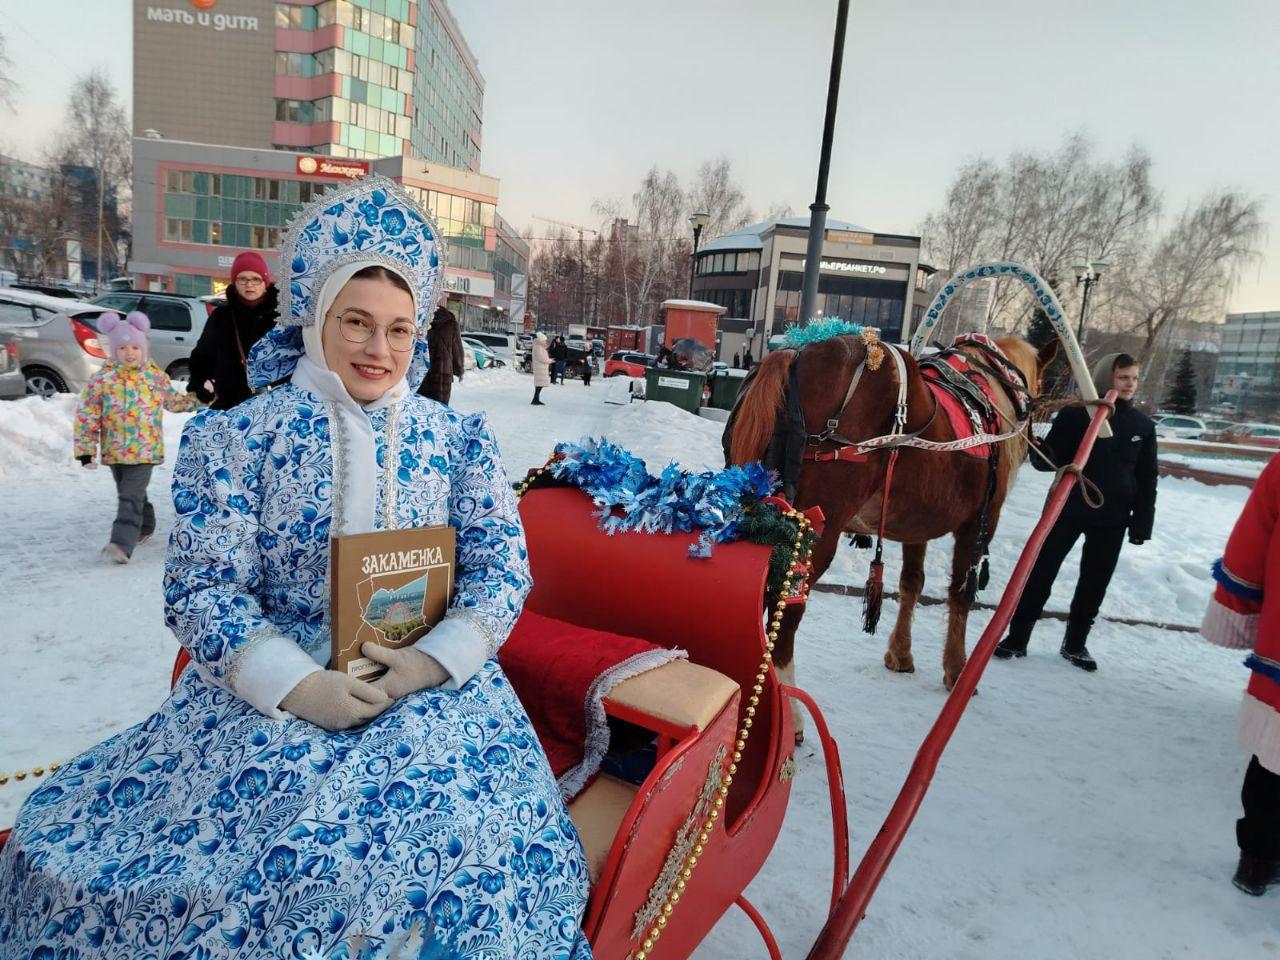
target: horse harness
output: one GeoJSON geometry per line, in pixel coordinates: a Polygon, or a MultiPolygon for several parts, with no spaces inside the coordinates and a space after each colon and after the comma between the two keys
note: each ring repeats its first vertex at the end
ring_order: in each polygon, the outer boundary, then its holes
{"type": "Polygon", "coordinates": [[[989,580],[990,507],[994,498],[998,481],[999,442],[1021,435],[1029,423],[1032,399],[1026,379],[989,337],[975,333],[959,337],[949,348],[917,364],[931,375],[932,385],[952,395],[971,416],[973,434],[953,441],[932,441],[921,438],[937,417],[939,402],[933,388],[928,391],[933,404],[929,415],[919,428],[907,432],[907,368],[899,347],[864,339],[868,349],[853,374],[841,404],[822,432],[806,436],[807,447],[816,448],[829,441],[837,445],[834,450],[807,449],[802,459],[812,462],[864,462],[872,451],[889,450],[882,487],[881,510],[870,573],[864,591],[864,631],[873,634],[878,623],[883,592],[883,545],[894,466],[903,446],[939,452],[956,452],[988,444],[988,479],[980,513],[974,554],[964,589],[970,602],[989,580]],[[878,369],[886,349],[897,374],[897,397],[892,432],[863,441],[855,441],[839,433],[838,426],[867,368],[878,369]],[[1016,411],[1011,431],[997,434],[990,433],[1003,417],[987,384],[980,379],[985,373],[1003,389],[1016,411]],[[960,351],[961,346],[978,348],[982,357],[960,351]],[[964,371],[950,362],[956,355],[963,356],[964,371]]]}

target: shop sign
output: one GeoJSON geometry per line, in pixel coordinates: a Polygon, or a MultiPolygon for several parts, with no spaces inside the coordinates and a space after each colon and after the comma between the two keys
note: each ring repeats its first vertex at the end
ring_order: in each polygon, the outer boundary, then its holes
{"type": "Polygon", "coordinates": [[[215,13],[208,11],[214,4],[193,1],[193,5],[204,9],[190,10],[170,7],[148,6],[146,10],[147,21],[192,26],[198,26],[220,32],[232,30],[257,31],[261,29],[262,18],[255,16],[215,13]]]}
{"type": "Polygon", "coordinates": [[[368,162],[357,160],[339,160],[321,156],[303,155],[296,159],[296,172],[309,176],[317,176],[351,180],[363,177],[369,173],[370,167],[368,162]]]}
{"type": "MultiPolygon", "coordinates": [[[[820,269],[824,271],[847,272],[874,275],[884,275],[888,273],[888,269],[885,265],[841,260],[821,260],[820,269]]],[[[804,268],[805,261],[801,260],[801,269],[804,268]]]]}

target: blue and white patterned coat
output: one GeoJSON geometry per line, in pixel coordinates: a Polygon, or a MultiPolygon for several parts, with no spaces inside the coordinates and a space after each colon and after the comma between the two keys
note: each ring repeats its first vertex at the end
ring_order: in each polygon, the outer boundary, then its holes
{"type": "MultiPolygon", "coordinates": [[[[344,433],[332,403],[293,382],[226,412],[206,411],[188,423],[174,473],[175,528],[171,537],[165,587],[166,620],[195,661],[157,713],[64,766],[29,798],[0,861],[0,958],[332,958],[353,956],[362,936],[382,956],[412,933],[431,938],[429,956],[546,959],[590,955],[579,929],[589,884],[580,844],[526,714],[492,656],[513,625],[531,583],[523,533],[507,478],[483,416],[465,416],[413,394],[368,413],[377,451],[376,529],[451,523],[458,531],[456,590],[437,653],[453,679],[446,687],[409,694],[364,728],[332,734],[278,709],[281,694],[328,654],[329,531],[342,528],[344,433]]],[[[267,344],[258,366],[290,365],[267,344]]]]}

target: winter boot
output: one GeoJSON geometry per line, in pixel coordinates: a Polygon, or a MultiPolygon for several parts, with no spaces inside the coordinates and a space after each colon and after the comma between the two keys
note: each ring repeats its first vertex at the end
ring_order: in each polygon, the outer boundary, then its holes
{"type": "Polygon", "coordinates": [[[123,548],[114,543],[108,543],[101,552],[108,559],[118,564],[127,564],[130,558],[123,548]]]}
{"type": "Polygon", "coordinates": [[[540,395],[542,387],[535,387],[535,391],[533,399],[530,405],[545,405],[540,399],[540,395]]]}
{"type": "Polygon", "coordinates": [[[1068,623],[1060,651],[1061,656],[1074,665],[1088,672],[1097,671],[1097,664],[1087,649],[1086,642],[1091,625],[1082,626],[1068,621],[1068,623]]]}
{"type": "Polygon", "coordinates": [[[1280,860],[1269,860],[1241,853],[1237,870],[1233,878],[1233,884],[1239,889],[1252,896],[1262,896],[1269,886],[1280,884],[1280,860]]]}
{"type": "Polygon", "coordinates": [[[1030,636],[1034,623],[1029,624],[1011,623],[1008,634],[997,646],[994,651],[994,657],[1004,660],[1026,656],[1030,636]]]}

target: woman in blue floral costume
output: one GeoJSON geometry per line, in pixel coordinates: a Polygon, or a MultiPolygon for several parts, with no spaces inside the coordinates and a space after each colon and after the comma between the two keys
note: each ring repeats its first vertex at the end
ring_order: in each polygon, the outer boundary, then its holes
{"type": "Polygon", "coordinates": [[[521,610],[531,580],[517,507],[484,415],[464,416],[414,393],[427,367],[423,319],[432,316],[445,264],[431,220],[389,180],[356,182],[303,211],[286,238],[284,256],[291,273],[279,323],[248,358],[252,384],[265,390],[233,410],[197,414],[185,430],[172,484],[176,515],[165,576],[165,619],[193,659],[167,701],[147,720],[69,762],[28,799],[0,859],[0,960],[72,958],[243,960],[378,957],[589,958],[580,927],[589,885],[581,845],[525,713],[493,657],[521,610]],[[371,685],[328,669],[329,536],[446,523],[457,529],[455,593],[445,620],[414,646],[398,651],[364,647],[390,670],[371,685]]]}

